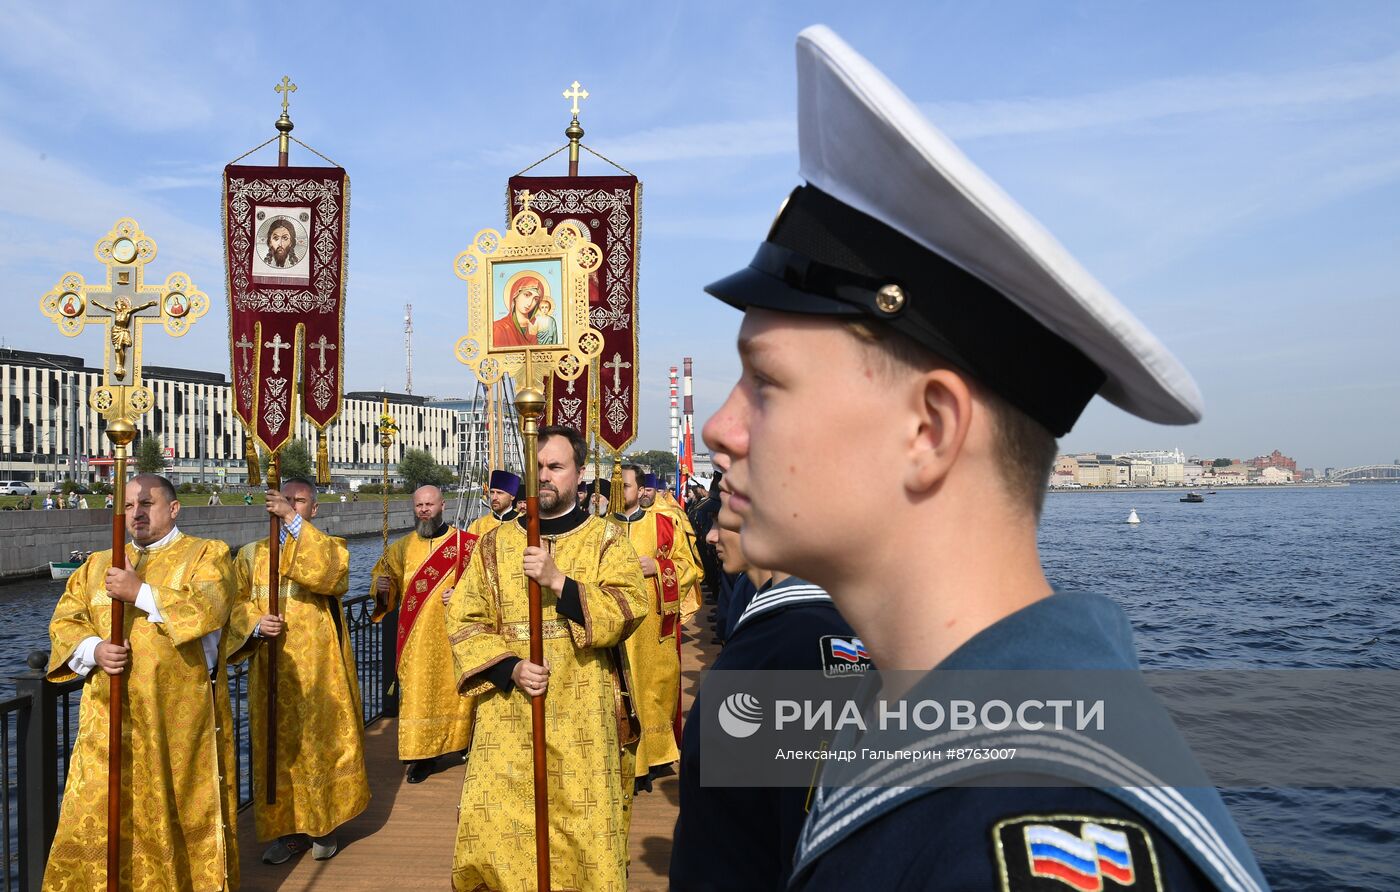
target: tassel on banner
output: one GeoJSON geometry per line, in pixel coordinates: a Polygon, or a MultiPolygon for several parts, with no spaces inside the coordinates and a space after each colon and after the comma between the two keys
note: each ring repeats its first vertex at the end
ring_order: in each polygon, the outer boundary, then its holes
{"type": "Polygon", "coordinates": [[[318,430],[317,443],[317,450],[316,481],[318,485],[327,485],[331,484],[330,466],[328,454],[328,439],[325,430],[318,430]]]}
{"type": "Polygon", "coordinates": [[[248,486],[261,486],[259,454],[252,433],[245,433],[245,453],[248,469],[248,486]]]}

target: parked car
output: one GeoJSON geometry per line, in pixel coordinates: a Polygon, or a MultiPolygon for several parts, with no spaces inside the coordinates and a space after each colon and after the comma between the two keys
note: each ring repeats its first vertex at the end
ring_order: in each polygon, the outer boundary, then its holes
{"type": "Polygon", "coordinates": [[[32,496],[36,494],[36,490],[28,484],[22,481],[0,481],[0,494],[9,495],[32,496]]]}

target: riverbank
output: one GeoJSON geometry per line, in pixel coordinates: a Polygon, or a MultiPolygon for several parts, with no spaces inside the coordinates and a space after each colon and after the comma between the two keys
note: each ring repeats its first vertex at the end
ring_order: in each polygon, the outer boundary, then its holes
{"type": "MultiPolygon", "coordinates": [[[[111,512],[105,508],[39,511],[0,511],[0,583],[49,576],[48,562],[65,561],[72,550],[97,551],[111,547],[111,512]]],[[[183,506],[178,519],[179,528],[190,535],[222,540],[234,549],[268,534],[268,514],[261,505],[238,505],[204,506],[183,506]]],[[[382,533],[383,505],[377,497],[354,502],[321,501],[316,525],[327,533],[348,538],[382,533]]],[[[413,506],[408,499],[389,500],[389,526],[391,533],[405,531],[413,527],[413,506]]]]}
{"type": "Polygon", "coordinates": [[[1243,484],[1183,486],[1091,486],[1047,488],[1046,492],[1051,494],[1070,493],[1154,493],[1209,492],[1215,494],[1232,491],[1261,490],[1280,491],[1284,490],[1341,488],[1353,485],[1347,482],[1309,482],[1311,483],[1275,484],[1243,484]]]}

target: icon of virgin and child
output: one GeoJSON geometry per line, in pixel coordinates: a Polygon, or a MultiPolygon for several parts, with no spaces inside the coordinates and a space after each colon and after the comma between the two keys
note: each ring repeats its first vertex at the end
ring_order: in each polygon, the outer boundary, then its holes
{"type": "Polygon", "coordinates": [[[507,312],[494,322],[492,326],[491,347],[497,348],[561,344],[558,323],[554,315],[554,300],[550,295],[542,277],[527,272],[518,274],[508,283],[506,291],[507,312]]]}

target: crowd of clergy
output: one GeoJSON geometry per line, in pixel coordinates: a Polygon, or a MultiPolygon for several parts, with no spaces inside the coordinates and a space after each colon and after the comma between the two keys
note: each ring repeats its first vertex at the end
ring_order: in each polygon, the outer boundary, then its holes
{"type": "MultiPolygon", "coordinates": [[[[538,448],[541,546],[527,546],[522,480],[504,469],[491,472],[487,496],[491,510],[461,530],[445,520],[441,490],[425,485],[413,492],[414,530],[391,542],[371,572],[375,621],[396,621],[398,752],[409,785],[449,766],[466,763],[452,880],[456,889],[529,889],[535,881],[530,701],[545,697],[552,870],[562,888],[626,889],[628,827],[633,796],[676,768],[680,732],[680,628],[701,606],[702,544],[678,502],[657,476],[635,465],[623,465],[616,502],[606,479],[582,485],[587,443],[570,428],[545,427],[538,448]],[[529,661],[528,578],[541,584],[544,663],[529,661]]],[[[124,569],[114,569],[110,551],[95,554],[71,577],[51,622],[50,679],[126,677],[120,886],[133,889],[235,889],[239,883],[233,724],[224,667],[247,660],[254,824],[266,865],[297,858],[332,859],[339,849],[336,830],[366,809],[370,798],[356,665],[340,600],[350,589],[347,542],[317,528],[317,488],[298,478],[267,492],[266,510],[278,519],[280,603],[269,609],[269,542],[255,541],[233,554],[225,544],[180,532],[178,492],[165,477],[143,473],[128,482],[124,501],[129,542],[124,569]],[[275,796],[267,797],[269,647],[278,642],[275,796]],[[123,641],[108,640],[113,599],[130,604],[123,641]]],[[[105,886],[108,685],[85,685],[79,732],[43,887],[54,890],[89,890],[105,886]]]]}

